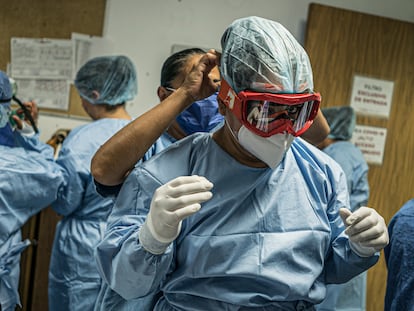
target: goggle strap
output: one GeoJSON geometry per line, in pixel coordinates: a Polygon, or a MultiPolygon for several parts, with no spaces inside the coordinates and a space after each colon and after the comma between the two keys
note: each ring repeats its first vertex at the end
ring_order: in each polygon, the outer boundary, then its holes
{"type": "Polygon", "coordinates": [[[221,82],[220,90],[218,96],[219,99],[223,101],[223,102],[232,112],[239,120],[242,120],[242,107],[241,102],[239,98],[235,92],[230,86],[223,78],[221,82]]]}
{"type": "Polygon", "coordinates": [[[218,96],[224,103],[227,106],[232,110],[234,109],[234,105],[236,100],[238,100],[237,94],[234,91],[225,80],[223,80],[221,81],[220,90],[218,96]]]}

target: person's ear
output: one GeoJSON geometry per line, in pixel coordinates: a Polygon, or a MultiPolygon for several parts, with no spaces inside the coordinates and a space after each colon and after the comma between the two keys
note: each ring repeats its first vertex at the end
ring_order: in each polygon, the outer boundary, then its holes
{"type": "Polygon", "coordinates": [[[162,86],[159,86],[157,90],[157,94],[160,100],[161,101],[162,101],[170,95],[171,91],[169,91],[162,86]]]}
{"type": "Polygon", "coordinates": [[[99,99],[100,95],[100,93],[98,91],[94,90],[92,92],[93,99],[95,100],[99,99]]]}

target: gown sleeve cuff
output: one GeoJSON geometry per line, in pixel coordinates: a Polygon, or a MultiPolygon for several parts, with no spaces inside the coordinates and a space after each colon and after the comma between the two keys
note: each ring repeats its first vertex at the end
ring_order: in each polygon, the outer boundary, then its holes
{"type": "Polygon", "coordinates": [[[370,257],[374,255],[377,251],[372,247],[364,247],[359,245],[359,243],[354,243],[351,241],[349,241],[349,244],[352,251],[360,257],[370,257]]]}
{"type": "Polygon", "coordinates": [[[139,231],[139,239],[140,243],[145,250],[155,255],[159,255],[163,254],[171,243],[172,242],[166,243],[161,242],[154,238],[147,225],[146,221],[141,227],[139,231]]]}

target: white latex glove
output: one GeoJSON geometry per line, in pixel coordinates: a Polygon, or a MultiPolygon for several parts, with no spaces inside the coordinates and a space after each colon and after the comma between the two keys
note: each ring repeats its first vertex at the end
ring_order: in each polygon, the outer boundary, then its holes
{"type": "Polygon", "coordinates": [[[22,121],[20,127],[16,127],[16,129],[20,134],[24,136],[31,137],[36,134],[32,126],[28,124],[24,121],[22,121]]]}
{"type": "Polygon", "coordinates": [[[389,239],[387,227],[382,216],[377,213],[374,209],[368,207],[362,206],[353,213],[349,210],[345,208],[340,209],[340,215],[346,227],[345,233],[348,235],[351,249],[358,255],[361,257],[370,257],[388,245],[389,239]]]}
{"type": "Polygon", "coordinates": [[[175,240],[180,233],[182,220],[199,211],[201,207],[200,203],[207,201],[213,196],[210,191],[214,185],[203,177],[195,175],[191,176],[184,176],[178,177],[160,187],[155,191],[146,220],[140,230],[139,235],[140,242],[144,249],[154,254],[162,254],[171,242],[175,240]]]}

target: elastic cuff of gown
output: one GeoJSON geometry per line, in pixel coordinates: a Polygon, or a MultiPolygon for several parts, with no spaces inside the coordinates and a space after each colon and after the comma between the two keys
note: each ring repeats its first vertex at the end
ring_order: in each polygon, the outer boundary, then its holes
{"type": "Polygon", "coordinates": [[[369,257],[374,256],[377,252],[374,248],[370,247],[364,247],[350,241],[349,240],[349,244],[352,251],[360,257],[369,257]]]}
{"type": "Polygon", "coordinates": [[[158,255],[163,254],[171,243],[163,243],[154,238],[153,236],[148,228],[146,223],[144,223],[141,227],[139,231],[139,239],[140,243],[145,250],[155,255],[158,255]]]}

